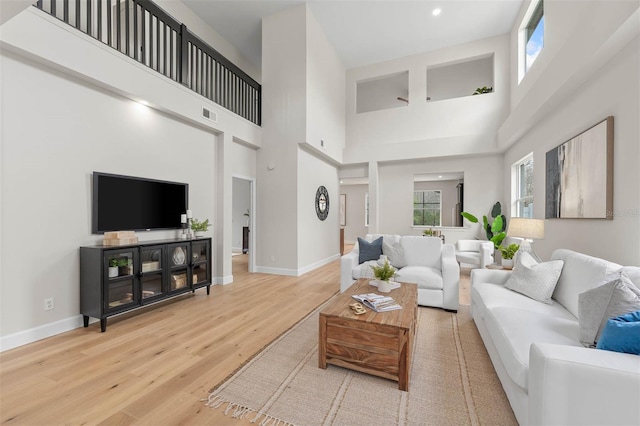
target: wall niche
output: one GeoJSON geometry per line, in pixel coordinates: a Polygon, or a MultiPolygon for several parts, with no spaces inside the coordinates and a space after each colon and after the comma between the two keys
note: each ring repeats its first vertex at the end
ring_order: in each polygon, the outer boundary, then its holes
{"type": "Polygon", "coordinates": [[[427,101],[431,102],[468,96],[472,96],[477,89],[483,87],[494,88],[494,53],[490,54],[427,67],[426,80],[427,78],[427,101]]]}
{"type": "Polygon", "coordinates": [[[379,110],[402,107],[408,106],[409,94],[409,75],[408,71],[396,73],[359,81],[356,84],[356,112],[361,113],[379,110]]]}

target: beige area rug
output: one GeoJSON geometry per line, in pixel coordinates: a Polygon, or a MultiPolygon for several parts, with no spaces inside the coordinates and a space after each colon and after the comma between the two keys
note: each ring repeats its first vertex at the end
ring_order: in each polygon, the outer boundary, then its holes
{"type": "Polygon", "coordinates": [[[230,417],[251,419],[260,424],[335,425],[518,425],[471,316],[469,306],[462,305],[456,315],[439,309],[419,308],[415,345],[408,392],[398,390],[396,382],[330,365],[326,370],[318,368],[318,313],[322,308],[316,310],[262,351],[222,385],[212,390],[206,405],[224,411],[230,417]]]}

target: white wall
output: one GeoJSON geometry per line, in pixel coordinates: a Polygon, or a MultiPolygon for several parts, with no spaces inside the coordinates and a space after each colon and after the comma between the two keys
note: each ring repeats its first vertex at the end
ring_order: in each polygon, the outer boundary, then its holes
{"type": "Polygon", "coordinates": [[[306,137],[305,142],[337,162],[342,161],[342,154],[345,144],[345,129],[346,125],[345,112],[345,70],[335,50],[326,37],[322,29],[312,14],[311,9],[307,6],[306,11],[306,137]]]}
{"type": "Polygon", "coordinates": [[[487,57],[475,58],[471,60],[438,66],[430,67],[427,71],[427,94],[431,102],[459,97],[472,96],[476,89],[480,87],[493,87],[493,78],[494,74],[493,63],[493,54],[487,57]]]}
{"type": "Polygon", "coordinates": [[[358,237],[364,237],[368,232],[368,226],[365,226],[365,195],[368,190],[368,185],[362,184],[356,185],[340,185],[340,193],[346,195],[346,225],[344,228],[344,234],[345,242],[354,243],[358,237]]]}
{"type": "Polygon", "coordinates": [[[336,167],[321,160],[312,154],[303,149],[298,149],[298,213],[297,217],[298,239],[298,269],[302,271],[310,270],[335,258],[339,253],[339,195],[337,171],[336,167]],[[329,194],[329,213],[326,219],[322,221],[317,217],[315,206],[316,193],[319,186],[325,186],[329,194]]]}
{"type": "Polygon", "coordinates": [[[309,221],[318,221],[314,209],[312,218],[308,214],[310,196],[313,202],[318,185],[324,185],[329,190],[331,199],[338,200],[336,158],[340,158],[344,140],[344,70],[336,54],[306,5],[301,5],[264,18],[262,26],[263,42],[263,147],[258,151],[257,164],[258,177],[257,246],[258,271],[294,275],[318,266],[339,252],[337,211],[333,212],[328,220],[319,225],[309,221]],[[310,231],[314,235],[312,248],[305,237],[310,231]],[[326,232],[330,223],[334,226],[334,232],[326,232]]]}
{"type": "Polygon", "coordinates": [[[449,48],[348,70],[346,83],[347,144],[342,158],[345,164],[375,161],[385,161],[478,153],[496,153],[496,131],[508,114],[509,102],[509,36],[506,34],[449,48]],[[472,96],[427,103],[426,67],[494,54],[495,92],[481,96],[472,96]],[[384,75],[401,72],[409,70],[409,105],[405,108],[397,108],[356,114],[356,82],[384,75]]]}
{"type": "Polygon", "coordinates": [[[232,224],[233,228],[232,237],[233,244],[232,246],[233,250],[238,251],[242,250],[243,234],[243,227],[248,226],[250,217],[245,216],[246,213],[250,211],[251,203],[251,185],[250,181],[237,178],[233,178],[233,188],[232,193],[233,203],[232,224]]]}
{"type": "Polygon", "coordinates": [[[403,107],[409,106],[406,102],[398,99],[398,97],[409,100],[409,73],[406,71],[389,76],[385,76],[369,80],[356,82],[356,109],[357,113],[361,113],[385,109],[403,107]]]}
{"type": "Polygon", "coordinates": [[[545,221],[545,240],[535,241],[535,250],[544,259],[549,257],[555,248],[567,248],[628,265],[640,265],[640,172],[638,166],[640,162],[640,132],[638,127],[640,86],[638,77],[640,73],[639,62],[640,43],[637,38],[621,51],[561,105],[550,112],[548,117],[515,143],[505,154],[504,169],[504,178],[509,180],[509,171],[512,164],[528,152],[534,152],[534,218],[544,218],[545,182],[545,153],[610,115],[614,115],[614,220],[580,219],[551,219],[545,221]]]}
{"type": "MultiPolygon", "coordinates": [[[[2,70],[2,210],[1,333],[2,337],[59,321],[80,324],[79,309],[79,246],[96,244],[102,237],[91,233],[91,172],[98,171],[189,183],[190,207],[198,217],[213,217],[216,194],[210,190],[215,182],[215,134],[45,66],[4,50],[0,57],[2,70]],[[54,298],[55,310],[43,311],[43,298],[54,298]]],[[[179,235],[177,231],[138,232],[140,240],[152,240],[179,235]]]]}
{"type": "MultiPolygon", "coordinates": [[[[414,174],[455,172],[464,171],[465,184],[464,201],[465,210],[477,216],[488,214],[494,203],[499,200],[504,207],[505,203],[503,196],[505,185],[502,170],[503,159],[501,155],[481,156],[409,161],[400,163],[384,163],[379,165],[379,232],[404,235],[422,235],[424,227],[412,227],[414,174]]],[[[475,238],[486,239],[478,224],[471,224],[465,220],[462,228],[449,228],[441,230],[447,243],[454,243],[459,239],[471,239],[475,238]]]]}
{"type": "Polygon", "coordinates": [[[287,273],[297,270],[297,181],[298,143],[304,142],[306,134],[306,26],[305,6],[299,6],[262,18],[262,71],[263,117],[262,124],[263,146],[257,153],[257,224],[256,228],[257,256],[256,262],[260,271],[287,273]]]}
{"type": "Polygon", "coordinates": [[[498,131],[498,146],[502,149],[506,149],[545,119],[552,111],[563,106],[568,98],[589,82],[595,73],[640,32],[640,13],[639,8],[640,2],[620,0],[597,0],[576,2],[552,0],[545,2],[545,26],[544,47],[536,60],[519,84],[518,80],[517,55],[519,26],[528,4],[523,5],[510,36],[511,64],[511,112],[498,131]]]}

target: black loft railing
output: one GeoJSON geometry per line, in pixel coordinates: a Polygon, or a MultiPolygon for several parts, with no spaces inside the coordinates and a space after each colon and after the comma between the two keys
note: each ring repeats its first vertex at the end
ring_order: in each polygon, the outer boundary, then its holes
{"type": "Polygon", "coordinates": [[[189,31],[185,25],[177,21],[150,0],[38,0],[34,6],[72,26],[169,78],[182,84],[201,95],[258,125],[261,125],[261,87],[258,83],[218,52],[189,31]]]}

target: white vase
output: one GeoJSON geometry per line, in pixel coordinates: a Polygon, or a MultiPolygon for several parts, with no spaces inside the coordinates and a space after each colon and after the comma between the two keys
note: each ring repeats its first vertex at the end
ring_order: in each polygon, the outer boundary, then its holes
{"type": "Polygon", "coordinates": [[[116,266],[114,267],[109,267],[108,270],[108,274],[109,278],[117,277],[119,272],[119,268],[116,266]]]}
{"type": "Polygon", "coordinates": [[[377,280],[378,284],[378,291],[383,293],[387,293],[391,291],[391,285],[389,281],[387,281],[377,280]]]}
{"type": "Polygon", "coordinates": [[[501,262],[502,262],[502,264],[503,268],[510,269],[512,269],[513,265],[513,259],[505,259],[503,258],[501,262]]]}
{"type": "Polygon", "coordinates": [[[196,238],[200,238],[204,236],[204,231],[195,231],[195,236],[196,238]]]}

